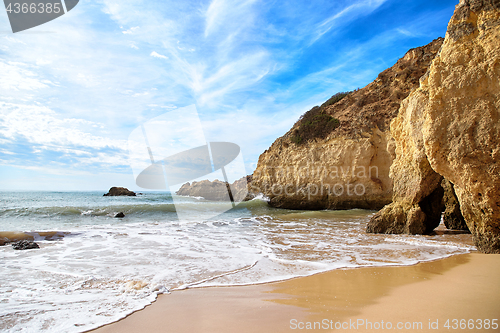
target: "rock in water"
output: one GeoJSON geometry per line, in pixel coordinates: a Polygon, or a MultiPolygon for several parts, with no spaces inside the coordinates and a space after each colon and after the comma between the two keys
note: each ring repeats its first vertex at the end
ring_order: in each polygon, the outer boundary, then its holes
{"type": "Polygon", "coordinates": [[[124,218],[125,216],[126,215],[122,212],[117,213],[114,217],[117,218],[124,218]]]}
{"type": "Polygon", "coordinates": [[[13,249],[18,250],[37,249],[39,248],[39,245],[37,243],[30,241],[26,240],[22,240],[12,244],[13,249]]]}
{"type": "Polygon", "coordinates": [[[445,207],[445,210],[443,214],[443,220],[445,225],[448,229],[455,230],[462,230],[469,231],[464,218],[460,210],[460,205],[457,198],[455,193],[453,184],[448,181],[449,180],[444,179],[441,184],[444,190],[443,202],[445,207]]]}
{"type": "Polygon", "coordinates": [[[207,200],[218,201],[230,201],[229,194],[225,182],[217,180],[213,181],[206,180],[198,181],[184,184],[176,193],[178,195],[190,196],[197,197],[201,197],[207,200]]]}
{"type": "Polygon", "coordinates": [[[394,143],[389,133],[389,123],[397,114],[402,100],[419,85],[419,79],[428,69],[432,60],[440,49],[444,39],[440,38],[427,45],[411,50],[392,67],[381,73],[375,81],[363,88],[348,94],[335,95],[321,106],[308,111],[283,137],[279,138],[259,158],[258,165],[253,175],[251,193],[260,192],[269,197],[271,206],[292,209],[345,209],[356,208],[379,209],[392,200],[393,181],[389,176],[389,169],[394,158],[394,143]]]}
{"type": "Polygon", "coordinates": [[[120,187],[114,187],[110,188],[109,192],[103,195],[104,196],[136,196],[136,193],[127,189],[128,188],[120,187]]]}
{"type": "Polygon", "coordinates": [[[197,197],[201,197],[207,200],[216,201],[230,201],[229,191],[228,189],[230,188],[233,200],[237,202],[251,200],[254,196],[248,193],[248,184],[251,180],[253,176],[245,176],[229,185],[225,182],[217,180],[212,181],[206,180],[190,183],[189,182],[182,185],[180,189],[176,193],[177,195],[197,197]]]}
{"type": "Polygon", "coordinates": [[[415,214],[419,209],[421,202],[437,189],[442,177],[453,183],[462,214],[478,248],[485,253],[500,253],[500,37],[500,2],[496,0],[461,0],[450,21],[445,40],[438,56],[434,59],[429,71],[420,81],[420,88],[415,91],[403,102],[398,115],[391,124],[391,131],[396,143],[396,158],[391,169],[391,176],[394,180],[394,202],[384,208],[371,219],[367,232],[394,232],[393,226],[399,224],[406,218],[406,227],[417,219],[422,221],[426,230],[433,225],[434,215],[415,214]]]}

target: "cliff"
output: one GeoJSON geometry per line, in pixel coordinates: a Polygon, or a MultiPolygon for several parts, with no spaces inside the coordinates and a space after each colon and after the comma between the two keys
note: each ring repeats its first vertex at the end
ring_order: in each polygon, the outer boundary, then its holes
{"type": "Polygon", "coordinates": [[[252,179],[252,175],[240,178],[231,184],[217,180],[212,181],[206,180],[190,183],[189,182],[182,185],[180,189],[176,193],[177,195],[197,197],[201,197],[207,200],[216,201],[231,201],[228,189],[231,189],[231,194],[235,203],[252,199],[254,196],[248,193],[248,184],[252,179]]]}
{"type": "Polygon", "coordinates": [[[461,212],[478,248],[486,253],[500,253],[500,23],[500,3],[496,0],[462,0],[457,6],[448,26],[446,37],[441,50],[434,60],[428,72],[420,81],[420,87],[403,102],[397,116],[390,125],[396,146],[396,157],[389,173],[394,182],[393,203],[386,206],[372,218],[367,228],[367,232],[400,233],[427,233],[435,227],[443,207],[441,201],[443,194],[441,183],[443,177],[453,185],[461,212]]]}
{"type": "Polygon", "coordinates": [[[426,73],[432,60],[440,49],[443,39],[439,38],[425,46],[410,50],[395,65],[381,73],[376,80],[365,87],[354,92],[335,95],[321,106],[315,107],[303,115],[285,135],[279,138],[260,156],[253,178],[251,191],[262,193],[270,198],[270,206],[293,209],[345,209],[356,208],[379,209],[392,200],[393,181],[389,176],[389,169],[395,156],[394,151],[394,144],[389,132],[390,121],[396,116],[401,103],[419,84],[419,78],[426,73]]]}

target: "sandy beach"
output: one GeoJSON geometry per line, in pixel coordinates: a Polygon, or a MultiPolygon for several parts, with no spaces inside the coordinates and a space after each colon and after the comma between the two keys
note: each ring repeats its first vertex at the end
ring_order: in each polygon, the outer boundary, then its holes
{"type": "Polygon", "coordinates": [[[500,285],[497,280],[500,273],[500,255],[490,255],[471,253],[411,266],[345,269],[274,283],[250,286],[199,288],[177,291],[159,297],[155,303],[115,323],[99,328],[93,332],[259,332],[338,331],[368,332],[391,328],[398,331],[425,331],[445,332],[457,330],[475,331],[493,331],[500,318],[500,285]]]}

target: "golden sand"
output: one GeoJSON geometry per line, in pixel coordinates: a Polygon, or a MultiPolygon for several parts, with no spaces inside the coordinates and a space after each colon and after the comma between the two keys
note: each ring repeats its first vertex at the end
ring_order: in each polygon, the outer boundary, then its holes
{"type": "Polygon", "coordinates": [[[492,331],[492,319],[500,320],[500,255],[490,255],[471,253],[411,266],[345,269],[274,283],[250,286],[188,289],[159,297],[155,303],[143,310],[137,312],[118,322],[102,327],[94,332],[285,332],[316,331],[369,332],[387,330],[390,324],[393,331],[416,332],[439,332],[462,331],[475,332],[492,331]],[[484,326],[486,318],[490,320],[490,330],[478,329],[480,324],[484,326]],[[449,329],[444,326],[449,318],[449,329]],[[460,329],[464,325],[469,325],[468,329],[460,329]]]}

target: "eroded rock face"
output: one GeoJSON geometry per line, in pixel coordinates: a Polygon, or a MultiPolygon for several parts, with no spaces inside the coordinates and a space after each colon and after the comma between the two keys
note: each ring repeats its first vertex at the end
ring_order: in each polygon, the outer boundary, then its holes
{"type": "Polygon", "coordinates": [[[454,189],[454,185],[444,178],[441,184],[444,190],[443,203],[445,207],[445,210],[443,214],[443,221],[445,225],[448,229],[455,230],[462,230],[469,231],[464,218],[460,210],[460,205],[456,196],[454,189]]]}
{"type": "MultiPolygon", "coordinates": [[[[391,176],[394,180],[394,202],[375,215],[368,225],[367,232],[393,232],[402,219],[401,215],[406,216],[407,224],[421,217],[415,215],[414,211],[431,192],[438,188],[442,177],[453,183],[462,214],[478,248],[483,252],[492,253],[500,252],[500,40],[500,2],[496,0],[463,0],[457,7],[448,27],[448,31],[440,53],[434,60],[428,72],[420,81],[420,88],[415,91],[403,102],[397,118],[391,123],[391,131],[396,143],[396,158],[391,169],[391,176]]],[[[424,221],[426,228],[433,225],[432,218],[426,215],[424,221]]]]}
{"type": "Polygon", "coordinates": [[[136,196],[136,193],[127,189],[128,188],[120,187],[114,187],[110,188],[109,192],[103,195],[104,196],[136,196]]]}
{"type": "Polygon", "coordinates": [[[252,191],[264,193],[270,200],[270,206],[293,209],[322,209],[379,208],[392,199],[392,181],[387,174],[392,160],[391,152],[391,144],[388,140],[387,134],[375,128],[367,138],[356,140],[341,138],[334,138],[326,141],[309,143],[307,147],[297,149],[293,144],[276,148],[277,152],[273,154],[269,152],[260,156],[258,169],[253,173],[252,191]]]}
{"type": "Polygon", "coordinates": [[[339,124],[329,135],[304,142],[296,141],[297,129],[303,125],[305,117],[301,118],[288,133],[274,142],[259,158],[258,165],[253,175],[251,191],[262,193],[270,199],[270,206],[293,209],[347,209],[354,208],[377,209],[392,201],[393,181],[389,176],[389,169],[395,156],[394,151],[394,143],[389,133],[389,123],[397,114],[401,102],[410,92],[418,87],[419,78],[427,71],[430,64],[442,45],[444,39],[440,38],[425,46],[411,50],[392,67],[381,73],[376,80],[364,88],[353,92],[334,104],[322,107],[322,115],[338,120],[339,124]]]}
{"type": "Polygon", "coordinates": [[[423,113],[428,103],[427,93],[424,89],[420,88],[410,94],[410,97],[403,101],[398,116],[391,122],[391,133],[396,143],[396,157],[390,169],[390,175],[394,182],[394,189],[393,202],[384,208],[380,212],[373,216],[367,227],[367,232],[382,233],[394,233],[425,234],[430,232],[439,225],[442,209],[441,201],[443,196],[443,190],[441,186],[442,176],[436,173],[431,167],[426,157],[422,132],[424,121],[423,113]]]}
{"type": "Polygon", "coordinates": [[[453,183],[460,205],[461,211],[479,249],[485,252],[500,253],[500,2],[496,0],[469,0],[460,2],[449,24],[447,36],[439,57],[435,61],[430,71],[428,81],[429,104],[425,111],[425,124],[423,132],[426,152],[430,164],[434,170],[453,183]]]}
{"type": "Polygon", "coordinates": [[[206,180],[190,183],[184,183],[181,187],[175,194],[179,195],[197,197],[201,197],[207,200],[216,201],[231,201],[229,194],[230,192],[234,201],[238,202],[252,199],[254,196],[248,193],[248,184],[251,180],[253,176],[245,176],[229,185],[225,182],[217,180],[212,181],[206,180]],[[228,186],[231,191],[228,191],[228,186]]]}
{"type": "Polygon", "coordinates": [[[212,181],[207,180],[197,181],[190,183],[189,182],[185,184],[175,193],[179,195],[197,197],[201,197],[208,200],[219,201],[230,201],[229,193],[226,186],[226,183],[218,180],[212,181]]]}

